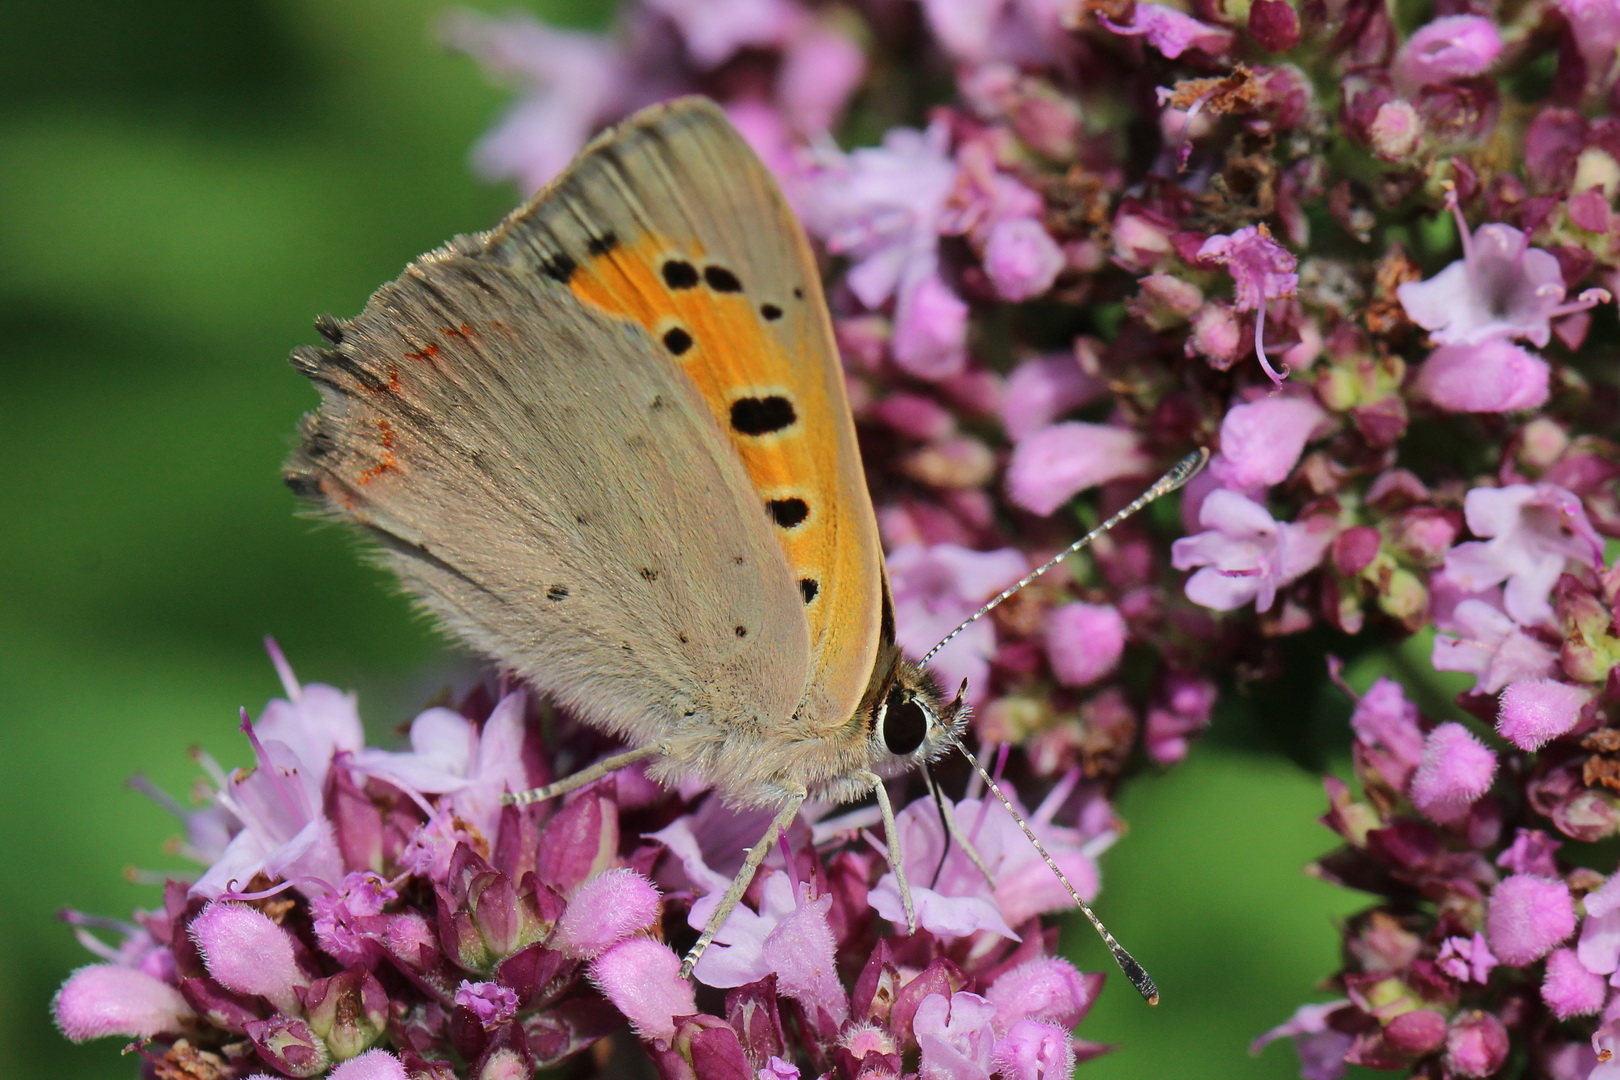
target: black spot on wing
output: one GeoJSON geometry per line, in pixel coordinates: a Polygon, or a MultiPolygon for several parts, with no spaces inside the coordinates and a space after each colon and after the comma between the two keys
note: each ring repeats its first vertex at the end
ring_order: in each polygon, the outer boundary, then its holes
{"type": "Polygon", "coordinates": [[[668,288],[679,290],[694,288],[700,281],[697,269],[690,263],[680,260],[671,259],[664,262],[660,271],[668,288]]]}
{"type": "Polygon", "coordinates": [[[555,602],[565,599],[569,594],[569,590],[566,586],[559,584],[554,584],[548,588],[546,595],[548,600],[555,602]]]}
{"type": "Polygon", "coordinates": [[[739,639],[747,637],[748,632],[747,627],[739,625],[734,628],[734,633],[739,639]]]}
{"type": "Polygon", "coordinates": [[[753,436],[761,436],[779,432],[793,425],[798,420],[792,403],[788,398],[777,395],[743,398],[733,401],[730,411],[731,425],[738,433],[753,436]]]}
{"type": "Polygon", "coordinates": [[[567,284],[578,269],[577,261],[566,253],[560,252],[545,259],[540,266],[541,272],[561,284],[567,284]]]}
{"type": "Polygon", "coordinates": [[[619,241],[615,233],[607,232],[599,236],[591,237],[587,243],[586,250],[592,257],[598,257],[611,251],[618,246],[619,241]]]}
{"type": "Polygon", "coordinates": [[[662,339],[665,346],[672,355],[679,356],[685,354],[692,346],[694,342],[691,334],[681,327],[674,327],[665,332],[662,339]]]}
{"type": "Polygon", "coordinates": [[[785,529],[791,529],[803,523],[810,511],[806,500],[795,497],[769,500],[766,505],[767,510],[776,525],[785,529]]]}
{"type": "Polygon", "coordinates": [[[712,265],[705,268],[704,273],[704,279],[710,288],[717,292],[728,293],[738,293],[742,291],[742,284],[733,272],[721,266],[712,265]]]}
{"type": "Polygon", "coordinates": [[[783,315],[783,311],[778,305],[770,303],[761,304],[760,311],[762,317],[768,321],[775,321],[780,319],[783,315]]]}
{"type": "Polygon", "coordinates": [[[803,300],[805,297],[805,293],[803,287],[795,287],[793,290],[793,295],[796,299],[803,300]]]}
{"type": "Polygon", "coordinates": [[[819,592],[819,582],[815,579],[809,577],[800,579],[799,584],[803,598],[805,604],[809,604],[815,599],[819,592]]]}
{"type": "Polygon", "coordinates": [[[657,580],[659,576],[659,572],[655,569],[651,568],[641,568],[640,575],[646,582],[653,582],[657,580]]]}

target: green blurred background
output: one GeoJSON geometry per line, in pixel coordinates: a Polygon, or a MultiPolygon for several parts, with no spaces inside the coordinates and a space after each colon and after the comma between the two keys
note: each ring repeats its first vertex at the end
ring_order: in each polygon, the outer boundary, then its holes
{"type": "MultiPolygon", "coordinates": [[[[120,917],[157,899],[138,871],[179,870],[173,818],[125,785],[137,771],[183,796],[198,775],[186,749],[200,745],[231,767],[247,758],[234,717],[278,692],[259,638],[274,633],[302,677],[357,689],[373,732],[389,733],[448,680],[469,680],[473,667],[441,647],[338,532],[299,519],[277,476],[297,418],[315,395],[284,361],[321,311],[350,315],[411,257],[457,233],[493,224],[514,196],[469,174],[467,150],[508,99],[467,61],[440,48],[431,30],[443,0],[55,0],[0,7],[0,325],[4,325],[0,398],[0,821],[8,836],[0,873],[0,1070],[14,1076],[129,1077],[136,1070],[115,1039],[75,1048],[50,1026],[49,998],[70,969],[89,960],[54,914],[63,905],[120,917]]],[[[1345,705],[1320,679],[1322,639],[1298,643],[1300,682],[1224,709],[1214,735],[1185,766],[1137,781],[1121,803],[1133,833],[1105,859],[1104,915],[1160,980],[1165,1004],[1149,1011],[1116,978],[1081,1034],[1123,1049],[1081,1070],[1089,1077],[1293,1077],[1297,1068],[1286,1045],[1250,1059],[1248,1040],[1289,1014],[1335,966],[1335,921],[1360,901],[1300,874],[1334,839],[1321,826],[1320,768],[1342,764],[1345,705]]],[[[607,3],[529,1],[530,10],[577,25],[604,22],[607,3]]],[[[1064,939],[1088,968],[1108,965],[1099,944],[1073,926],[1064,939]]]]}

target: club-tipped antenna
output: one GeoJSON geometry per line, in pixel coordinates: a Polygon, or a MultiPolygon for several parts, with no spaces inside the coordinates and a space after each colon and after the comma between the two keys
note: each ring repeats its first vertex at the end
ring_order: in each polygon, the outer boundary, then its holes
{"type": "Polygon", "coordinates": [[[1159,993],[1153,980],[1138,961],[1120,944],[1081,895],[992,776],[983,767],[955,733],[948,729],[942,729],[943,736],[962,753],[1013,819],[1048,867],[1066,889],[1072,900],[1100,936],[1121,971],[1149,1005],[1158,1005],[1159,993]]]}
{"type": "Polygon", "coordinates": [[[1199,473],[1208,461],[1210,454],[1206,448],[1200,448],[1182,459],[1136,499],[1070,545],[1053,558],[1001,592],[944,637],[920,661],[924,666],[944,647],[974,623],[1050,570],[1070,555],[1090,545],[1103,535],[1156,500],[1178,489],[1199,473]]]}

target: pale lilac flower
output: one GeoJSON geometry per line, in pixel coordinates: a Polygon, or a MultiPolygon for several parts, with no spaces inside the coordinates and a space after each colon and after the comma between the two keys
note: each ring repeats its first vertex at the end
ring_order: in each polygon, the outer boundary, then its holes
{"type": "Polygon", "coordinates": [[[372,1049],[340,1064],[329,1073],[326,1080],[407,1080],[408,1073],[399,1058],[385,1050],[372,1049]]]}
{"type": "Polygon", "coordinates": [[[1199,510],[1199,521],[1207,531],[1177,540],[1172,547],[1172,564],[1179,570],[1197,569],[1184,588],[1189,600],[1218,611],[1232,610],[1253,602],[1258,612],[1268,611],[1274,604],[1277,590],[1303,576],[1319,564],[1331,541],[1331,533],[1309,523],[1278,523],[1265,508],[1236,492],[1220,489],[1210,493],[1199,510]]]}
{"type": "Polygon", "coordinates": [[[620,867],[607,870],[587,880],[573,896],[557,924],[549,946],[575,959],[592,960],[624,938],[651,929],[657,924],[661,909],[659,891],[643,876],[634,870],[620,867]]]}
{"type": "Polygon", "coordinates": [[[1586,895],[1582,900],[1586,916],[1582,922],[1580,936],[1576,946],[1576,954],[1583,966],[1593,973],[1606,976],[1620,970],[1620,872],[1609,877],[1602,886],[1586,895]]]}
{"type": "Polygon", "coordinates": [[[1223,55],[1230,47],[1234,37],[1231,31],[1202,22],[1172,7],[1154,3],[1137,3],[1134,10],[1133,22],[1129,26],[1119,25],[1100,13],[1097,20],[1113,32],[1124,35],[1142,35],[1156,49],[1169,59],[1176,59],[1191,48],[1215,57],[1223,55]]]}
{"type": "Polygon", "coordinates": [[[701,68],[713,68],[746,47],[778,47],[790,37],[805,17],[803,10],[786,0],[643,0],[644,7],[665,17],[674,25],[694,62],[701,68]]]}
{"type": "Polygon", "coordinates": [[[693,984],[679,976],[680,959],[668,945],[641,936],[621,942],[593,962],[590,967],[590,979],[629,1021],[638,1035],[647,1040],[670,1040],[675,1033],[675,1018],[697,1013],[693,984]]]}
{"type": "Polygon", "coordinates": [[[287,930],[256,909],[236,902],[212,902],[190,924],[189,931],[212,978],[231,991],[262,996],[287,1014],[299,1011],[296,991],[310,982],[295,957],[294,940],[287,930]]]}
{"type": "Polygon", "coordinates": [[[1603,1007],[1608,995],[1607,980],[1600,974],[1589,971],[1579,960],[1574,950],[1562,947],[1548,957],[1541,991],[1543,999],[1558,1018],[1564,1020],[1577,1016],[1597,1014],[1603,1007]]]}
{"type": "Polygon", "coordinates": [[[480,140],[473,152],[474,168],[491,179],[514,179],[527,191],[537,190],[558,174],[602,123],[624,108],[625,71],[617,48],[607,37],[593,33],[555,29],[523,13],[493,17],[461,10],[446,18],[441,32],[452,47],[475,57],[491,74],[517,83],[522,94],[495,128],[480,140]]]}
{"type": "Polygon", "coordinates": [[[1527,752],[1537,750],[1544,744],[1569,732],[1579,720],[1581,710],[1592,695],[1588,690],[1555,680],[1543,679],[1516,682],[1506,687],[1499,700],[1497,730],[1505,738],[1527,752]]]}
{"type": "Polygon", "coordinates": [[[1440,632],[1435,639],[1430,662],[1437,671],[1464,671],[1477,677],[1473,693],[1494,694],[1510,683],[1547,677],[1553,673],[1557,660],[1556,651],[1526,632],[1511,618],[1492,603],[1470,597],[1457,604],[1448,618],[1435,620],[1440,632]]]}
{"type": "Polygon", "coordinates": [[[1513,875],[1496,886],[1488,900],[1486,918],[1486,933],[1492,952],[1505,964],[1522,966],[1539,959],[1568,938],[1574,931],[1576,922],[1572,898],[1562,880],[1526,875],[1513,875]]]}
{"type": "Polygon", "coordinates": [[[1001,418],[1003,427],[1014,442],[1018,442],[1055,421],[1065,413],[1102,397],[1107,391],[1102,383],[1082,370],[1075,353],[1062,352],[1030,359],[1016,366],[1007,377],[1001,399],[1001,418]]]}
{"type": "Polygon", "coordinates": [[[1492,20],[1473,15],[1455,15],[1436,19],[1416,31],[1396,56],[1391,71],[1397,91],[1404,96],[1410,96],[1421,88],[1481,74],[1487,70],[1502,50],[1503,43],[1492,20]]]}
{"type": "Polygon", "coordinates": [[[807,27],[793,37],[784,52],[776,86],[776,97],[781,111],[802,134],[813,136],[828,131],[836,124],[867,72],[866,56],[861,46],[845,34],[827,26],[816,24],[807,27]]]}
{"type": "Polygon", "coordinates": [[[1380,676],[1355,705],[1350,723],[1361,752],[1372,758],[1377,772],[1397,790],[1405,790],[1424,756],[1425,737],[1419,723],[1419,712],[1415,705],[1408,701],[1400,682],[1380,676]]]}
{"type": "Polygon", "coordinates": [[[1074,1074],[1076,1057],[1070,1036],[1066,1030],[1053,1024],[1030,1020],[1019,1020],[1011,1026],[992,1049],[992,1064],[996,1075],[1004,1080],[1070,1080],[1074,1074]]]}
{"type": "Polygon", "coordinates": [[[195,1014],[192,1007],[171,984],[140,969],[114,964],[92,964],[74,970],[53,999],[52,1012],[58,1027],[66,1037],[78,1043],[111,1035],[142,1039],[181,1032],[195,1014]]]}
{"type": "Polygon", "coordinates": [[[1553,0],[1569,25],[1571,36],[1587,67],[1587,83],[1589,88],[1600,88],[1606,83],[1614,65],[1620,44],[1620,3],[1615,0],[1553,0]]]}
{"type": "Polygon", "coordinates": [[[1275,385],[1280,385],[1287,372],[1279,373],[1273,368],[1265,352],[1263,339],[1266,308],[1269,301],[1296,295],[1298,284],[1295,256],[1273,240],[1268,229],[1262,225],[1242,228],[1228,235],[1210,236],[1196,253],[1199,260],[1220,264],[1227,268],[1234,281],[1234,305],[1237,312],[1252,311],[1256,312],[1255,351],[1262,368],[1275,385]]]}
{"type": "Polygon", "coordinates": [[[512,989],[490,981],[475,982],[463,979],[454,996],[454,1005],[469,1010],[484,1030],[491,1031],[513,1021],[517,1015],[518,997],[512,989]]]}
{"type": "Polygon", "coordinates": [[[1482,985],[1487,983],[1491,972],[1498,964],[1497,957],[1490,951],[1485,935],[1476,931],[1471,937],[1454,936],[1446,939],[1437,957],[1437,965],[1449,975],[1460,982],[1472,981],[1482,985]]]}
{"type": "MultiPolygon", "coordinates": [[[[921,545],[909,544],[890,551],[887,561],[893,595],[899,644],[909,654],[920,657],[1000,590],[1018,579],[1030,569],[1026,556],[1012,547],[984,553],[953,544],[921,545]]],[[[931,663],[942,683],[954,686],[967,678],[971,701],[988,691],[989,661],[996,647],[996,632],[990,620],[981,619],[967,629],[931,663]]]]}
{"type": "Polygon", "coordinates": [[[1351,1007],[1349,1000],[1340,1000],[1300,1006],[1288,1021],[1264,1033],[1251,1043],[1250,1054],[1257,1054],[1269,1043],[1284,1037],[1292,1038],[1299,1058],[1303,1080],[1338,1080],[1346,1070],[1345,1056],[1352,1044],[1352,1037],[1328,1026],[1327,1020],[1334,1013],[1351,1007]]]}
{"type": "Polygon", "coordinates": [[[1590,308],[1609,298],[1603,289],[1588,289],[1574,303],[1565,303],[1566,291],[1561,268],[1553,254],[1530,246],[1527,235],[1503,223],[1485,223],[1470,235],[1452,191],[1446,201],[1456,215],[1465,256],[1426,281],[1402,283],[1396,293],[1408,316],[1427,330],[1438,345],[1479,345],[1494,338],[1525,339],[1542,348],[1550,341],[1552,319],[1590,308]]]}
{"type": "Polygon", "coordinates": [[[1470,806],[1489,790],[1497,765],[1495,755],[1461,724],[1453,722],[1440,725],[1428,734],[1420,762],[1411,779],[1409,793],[1413,802],[1422,813],[1438,823],[1450,823],[1466,815],[1470,806]]]}
{"type": "Polygon", "coordinates": [[[1475,345],[1448,345],[1435,349],[1420,367],[1412,385],[1415,392],[1437,407],[1451,412],[1492,413],[1537,408],[1545,404],[1549,395],[1550,368],[1546,361],[1524,349],[1501,338],[1493,338],[1475,345]]]}
{"type": "Polygon", "coordinates": [[[1015,448],[1006,473],[1007,496],[1016,504],[1039,515],[1050,515],[1081,491],[1117,480],[1142,476],[1150,471],[1152,463],[1143,448],[1140,433],[1125,427],[1071,421],[1048,426],[1024,438],[1015,448]]]}
{"type": "Polygon", "coordinates": [[[1047,619],[1047,655],[1054,673],[1062,683],[1072,686],[1085,686],[1104,678],[1116,668],[1124,650],[1127,628],[1117,608],[1111,605],[1070,602],[1052,610],[1047,619]]]}
{"type": "Polygon", "coordinates": [[[1516,484],[1500,488],[1473,488],[1465,498],[1465,517],[1471,533],[1487,540],[1462,543],[1447,554],[1444,574],[1462,590],[1478,592],[1503,584],[1503,608],[1515,622],[1527,626],[1550,622],[1554,614],[1547,596],[1570,559],[1594,568],[1601,566],[1603,545],[1588,518],[1578,496],[1556,485],[1544,484],[1516,484]]]}
{"type": "Polygon", "coordinates": [[[1064,263],[1063,252],[1039,222],[1031,218],[1013,218],[999,221],[991,228],[983,256],[985,270],[1000,297],[1015,302],[1031,299],[1048,291],[1064,263]]]}
{"type": "Polygon", "coordinates": [[[1513,842],[1496,858],[1496,865],[1512,872],[1551,877],[1558,875],[1555,856],[1562,843],[1543,830],[1518,828],[1513,842]]]}
{"type": "Polygon", "coordinates": [[[959,990],[948,998],[942,994],[930,994],[918,1007],[912,1024],[921,1053],[919,1080],[978,1080],[989,1077],[997,1038],[991,1022],[995,1012],[994,1006],[981,996],[959,990]]]}
{"type": "Polygon", "coordinates": [[[1220,448],[1210,465],[1211,473],[1223,486],[1247,492],[1253,492],[1280,483],[1290,475],[1312,433],[1326,417],[1326,413],[1310,399],[1273,396],[1234,406],[1228,410],[1220,428],[1220,448]]]}
{"type": "Polygon", "coordinates": [[[368,929],[361,929],[369,918],[380,914],[388,904],[397,899],[397,892],[377,874],[366,871],[348,873],[337,890],[312,897],[310,903],[312,928],[322,949],[345,963],[357,963],[365,956],[365,942],[372,937],[368,929]]]}
{"type": "Polygon", "coordinates": [[[961,373],[966,363],[966,329],[969,307],[937,274],[930,273],[902,287],[895,307],[892,352],[896,365],[909,374],[928,381],[945,380],[961,373]]]}

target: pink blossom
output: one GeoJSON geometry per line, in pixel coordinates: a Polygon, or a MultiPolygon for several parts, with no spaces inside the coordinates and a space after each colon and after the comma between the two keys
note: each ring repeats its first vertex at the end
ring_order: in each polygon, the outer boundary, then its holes
{"type": "Polygon", "coordinates": [[[1127,633],[1125,621],[1113,605],[1073,602],[1054,609],[1048,617],[1047,654],[1058,680],[1069,686],[1084,686],[1102,679],[1115,669],[1123,653],[1127,633]]]}
{"type": "Polygon", "coordinates": [[[1486,71],[1501,52],[1503,45],[1494,23],[1489,19],[1472,15],[1454,15],[1434,20],[1416,31],[1396,56],[1391,71],[1397,90],[1404,96],[1410,96],[1420,88],[1480,74],[1486,71]]]}
{"type": "Polygon", "coordinates": [[[1022,1018],[1011,1026],[1004,1037],[997,1042],[992,1051],[992,1062],[996,1076],[1009,1080],[1068,1080],[1074,1075],[1076,1056],[1069,1032],[1057,1025],[1022,1018]]]}
{"type": "Polygon", "coordinates": [[[1298,284],[1297,261],[1291,253],[1271,239],[1269,230],[1262,226],[1247,226],[1228,235],[1210,236],[1196,253],[1199,260],[1225,265],[1235,284],[1234,303],[1236,311],[1256,311],[1255,350],[1264,372],[1279,387],[1284,376],[1273,369],[1265,352],[1263,341],[1266,306],[1270,300],[1296,295],[1298,284]]]}
{"type": "Polygon", "coordinates": [[[1547,402],[1550,369],[1545,360],[1501,338],[1493,338],[1475,345],[1447,345],[1434,350],[1420,368],[1413,382],[1414,391],[1437,407],[1448,411],[1481,413],[1506,412],[1540,407],[1547,402]]]}
{"type": "Polygon", "coordinates": [[[1513,842],[1496,858],[1496,865],[1515,873],[1525,873],[1540,876],[1557,876],[1555,855],[1563,843],[1540,829],[1518,828],[1513,842]]]}
{"type": "Polygon", "coordinates": [[[1432,339],[1439,345],[1479,345],[1494,338],[1527,339],[1538,347],[1546,347],[1551,335],[1551,319],[1586,309],[1609,298],[1602,289],[1587,290],[1573,303],[1565,303],[1566,292],[1559,263],[1549,252],[1530,247],[1526,234],[1500,222],[1481,225],[1471,236],[1457,206],[1455,193],[1448,193],[1447,202],[1456,214],[1465,255],[1428,280],[1401,284],[1396,292],[1409,318],[1431,332],[1432,339]]]}
{"type": "Polygon", "coordinates": [[[1504,963],[1521,967],[1541,958],[1570,936],[1576,927],[1573,901],[1566,886],[1561,880],[1527,875],[1514,875],[1501,882],[1492,892],[1487,905],[1486,934],[1492,951],[1504,963]]]}
{"type": "Polygon", "coordinates": [[[1548,679],[1517,681],[1504,690],[1499,701],[1497,729],[1502,736],[1525,751],[1535,751],[1547,742],[1569,732],[1578,722],[1581,710],[1591,696],[1589,691],[1566,683],[1548,679]]]}
{"type": "Polygon", "coordinates": [[[1490,973],[1498,963],[1483,934],[1476,931],[1471,937],[1454,936],[1446,939],[1437,957],[1437,965],[1449,975],[1460,982],[1472,981],[1482,985],[1488,982],[1490,973]]]}
{"type": "Polygon", "coordinates": [[[1128,428],[1072,421],[1051,425],[1025,438],[1016,446],[1006,471],[1007,496],[1018,505],[1040,515],[1050,515],[1083,490],[1121,479],[1146,475],[1152,463],[1142,448],[1140,434],[1128,428]]]}
{"type": "Polygon", "coordinates": [[[1609,877],[1602,886],[1586,895],[1582,902],[1587,916],[1582,922],[1580,935],[1576,948],[1577,957],[1587,970],[1600,975],[1609,975],[1620,969],[1620,872],[1609,877]]]}
{"type": "Polygon", "coordinates": [[[1444,1059],[1446,1067],[1452,1074],[1476,1080],[1492,1075],[1503,1065],[1510,1048],[1509,1035],[1501,1020],[1493,1014],[1477,1010],[1469,1010],[1459,1014],[1453,1021],[1446,1038],[1444,1059]]]}
{"type": "Polygon", "coordinates": [[[1300,1006],[1289,1020],[1259,1036],[1251,1043],[1250,1052],[1256,1055],[1268,1044],[1280,1038],[1292,1037],[1300,1062],[1302,1080],[1338,1080],[1345,1072],[1345,1055],[1350,1050],[1352,1037],[1328,1026],[1327,1019],[1340,1010],[1352,1007],[1349,1001],[1341,1000],[1300,1006]]]}
{"type": "Polygon", "coordinates": [[[340,1064],[329,1073],[326,1080],[407,1080],[407,1073],[402,1062],[393,1054],[381,1049],[372,1049],[340,1064]]]}
{"type": "Polygon", "coordinates": [[[1017,442],[1051,424],[1062,415],[1102,396],[1107,390],[1098,380],[1083,371],[1074,353],[1063,352],[1029,359],[1017,366],[1007,377],[1001,400],[1002,424],[1010,438],[1017,442]]]}
{"type": "Polygon", "coordinates": [[[1500,488],[1473,488],[1465,498],[1465,518],[1472,534],[1488,539],[1460,544],[1445,557],[1445,574],[1463,590],[1478,592],[1503,584],[1503,606],[1508,615],[1523,626],[1549,622],[1554,615],[1547,596],[1571,558],[1593,568],[1601,565],[1603,545],[1587,517],[1578,496],[1556,485],[1515,484],[1500,488]]]}
{"type": "Polygon", "coordinates": [[[984,252],[985,269],[999,296],[1013,302],[1031,299],[1048,291],[1064,263],[1063,253],[1038,221],[1030,218],[1014,218],[1001,221],[991,228],[984,252]]]}
{"type": "Polygon", "coordinates": [[[1253,602],[1260,613],[1271,609],[1278,589],[1300,578],[1319,564],[1331,540],[1331,533],[1311,524],[1279,523],[1263,507],[1237,492],[1221,489],[1210,493],[1200,509],[1199,521],[1208,531],[1173,542],[1172,563],[1178,570],[1198,570],[1186,583],[1186,595],[1194,602],[1219,611],[1232,610],[1253,602]]]}
{"type": "Polygon", "coordinates": [[[1573,40],[1587,67],[1587,82],[1589,88],[1600,88],[1606,83],[1613,68],[1620,43],[1620,4],[1613,0],[1554,0],[1555,5],[1568,23],[1573,40]]]}
{"type": "Polygon", "coordinates": [[[139,969],[115,964],[95,964],[82,967],[72,973],[53,999],[52,1010],[57,1025],[66,1037],[78,1043],[111,1035],[142,1039],[181,1032],[194,1015],[193,1009],[173,986],[139,969]]]}
{"type": "Polygon", "coordinates": [[[1263,489],[1282,482],[1292,471],[1313,431],[1327,416],[1313,401],[1301,398],[1274,396],[1235,406],[1227,411],[1220,428],[1220,449],[1210,465],[1211,473],[1223,486],[1245,491],[1263,489]]]}
{"type": "Polygon", "coordinates": [[[1397,99],[1381,103],[1366,130],[1370,147],[1376,156],[1385,161],[1399,162],[1412,155],[1421,143],[1423,132],[1422,120],[1416,109],[1408,101],[1397,99]]]}
{"type": "Polygon", "coordinates": [[[1361,752],[1372,758],[1378,773],[1399,790],[1405,790],[1424,756],[1425,738],[1419,723],[1417,707],[1407,700],[1401,683],[1381,676],[1357,702],[1350,722],[1361,752]]]}
{"type": "Polygon", "coordinates": [[[1435,620],[1440,633],[1435,639],[1430,662],[1437,671],[1464,671],[1477,677],[1473,693],[1495,694],[1508,684],[1522,680],[1542,678],[1552,674],[1557,661],[1556,651],[1525,632],[1513,619],[1489,602],[1470,598],[1459,602],[1447,618],[1435,620]]]}
{"type": "MultiPolygon", "coordinates": [[[[978,552],[953,544],[922,545],[910,544],[892,550],[887,561],[895,607],[898,641],[910,655],[921,656],[990,598],[1030,569],[1024,553],[1010,547],[991,552],[978,552]]],[[[982,619],[972,625],[933,661],[933,668],[945,684],[956,685],[968,678],[971,697],[986,692],[989,660],[995,649],[996,635],[991,620],[982,619]]]]}
{"type": "Polygon", "coordinates": [[[1607,980],[1601,975],[1587,970],[1578,959],[1574,950],[1563,948],[1555,951],[1548,957],[1541,991],[1543,999],[1559,1019],[1566,1020],[1576,1016],[1595,1014],[1602,1009],[1608,995],[1607,980]]]}
{"type": "Polygon", "coordinates": [[[1164,680],[1156,700],[1149,705],[1143,735],[1144,746],[1150,758],[1160,765],[1173,764],[1183,759],[1190,748],[1191,736],[1207,727],[1210,722],[1217,694],[1214,684],[1208,679],[1173,671],[1164,680]]]}
{"type": "Polygon", "coordinates": [[[1066,1030],[1076,1026],[1089,1010],[1101,989],[1103,976],[1096,974],[1081,974],[1069,961],[1056,957],[1037,957],[999,974],[984,995],[996,1008],[994,1023],[1004,1031],[1021,1018],[1055,1024],[1066,1030]]]}
{"type": "Polygon", "coordinates": [[[668,945],[642,936],[623,941],[591,963],[590,979],[626,1018],[640,1037],[650,1040],[670,1040],[675,1033],[675,1018],[697,1013],[693,984],[679,975],[680,959],[668,945]]]}
{"type": "Polygon", "coordinates": [[[191,921],[189,931],[211,976],[229,990],[262,996],[287,1013],[299,1011],[295,991],[309,982],[295,956],[294,940],[288,932],[257,909],[235,902],[213,902],[191,921]]]}
{"type": "Polygon", "coordinates": [[[1122,26],[1099,14],[1098,21],[1116,34],[1145,36],[1148,42],[1168,59],[1176,59],[1191,48],[1215,57],[1223,55],[1230,47],[1234,37],[1231,31],[1202,22],[1172,7],[1154,3],[1138,3],[1135,7],[1132,25],[1122,26]]]}
{"type": "Polygon", "coordinates": [[[561,919],[557,923],[549,946],[575,959],[593,959],[624,938],[650,929],[657,924],[660,913],[660,894],[644,876],[629,868],[612,868],[587,880],[570,900],[561,919]]]}
{"type": "Polygon", "coordinates": [[[831,27],[816,23],[806,27],[792,38],[785,51],[777,79],[776,96],[782,113],[792,120],[798,130],[809,136],[830,130],[841,117],[848,102],[866,74],[866,57],[862,48],[848,36],[831,27]]]}
{"type": "Polygon", "coordinates": [[[454,995],[454,1005],[470,1011],[485,1031],[492,1031],[510,1022],[516,1017],[518,998],[514,991],[495,982],[474,982],[463,979],[454,995]]]}
{"type": "Polygon", "coordinates": [[[991,1021],[994,1015],[994,1006],[978,995],[960,990],[948,998],[942,994],[931,994],[917,1007],[913,1027],[921,1052],[919,1080],[977,1080],[989,1077],[996,1037],[991,1021]]]}
{"type": "Polygon", "coordinates": [[[892,351],[896,365],[909,374],[928,381],[941,381],[962,373],[966,363],[966,329],[969,307],[937,274],[930,273],[903,286],[895,308],[892,351]]]}
{"type": "Polygon", "coordinates": [[[1409,793],[1413,802],[1422,813],[1440,823],[1449,823],[1465,815],[1471,805],[1489,790],[1497,765],[1495,755],[1460,723],[1441,724],[1428,735],[1420,762],[1411,779],[1409,793]]]}
{"type": "Polygon", "coordinates": [[[674,25],[694,62],[702,68],[713,68],[746,47],[777,47],[787,40],[804,17],[803,11],[787,0],[642,0],[647,8],[664,16],[674,25]]]}

